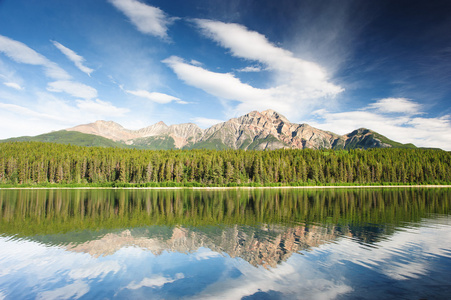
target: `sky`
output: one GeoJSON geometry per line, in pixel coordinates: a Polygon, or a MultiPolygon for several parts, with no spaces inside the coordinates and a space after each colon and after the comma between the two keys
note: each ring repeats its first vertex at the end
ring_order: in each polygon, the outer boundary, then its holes
{"type": "Polygon", "coordinates": [[[0,0],[0,139],[27,135],[31,136],[102,120],[112,120],[129,129],[139,129],[162,121],[168,124],[195,123],[202,128],[254,111],[272,109],[287,117],[293,123],[303,123],[339,134],[345,134],[364,126],[399,142],[451,150],[451,2],[447,0],[418,1],[414,0],[344,0],[340,1],[306,0],[79,0],[0,0]]]}

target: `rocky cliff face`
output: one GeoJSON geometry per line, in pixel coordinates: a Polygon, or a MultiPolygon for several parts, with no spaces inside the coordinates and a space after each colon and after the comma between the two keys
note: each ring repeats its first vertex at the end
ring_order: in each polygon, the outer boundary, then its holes
{"type": "Polygon", "coordinates": [[[291,123],[287,118],[273,110],[267,110],[262,112],[254,111],[240,117],[231,119],[226,122],[220,123],[204,130],[192,123],[173,125],[169,126],[162,122],[137,130],[129,130],[116,123],[109,121],[98,121],[94,123],[77,126],[66,130],[74,131],[101,136],[116,141],[120,141],[130,145],[152,148],[154,144],[165,145],[165,149],[197,148],[220,149],[254,149],[258,150],[288,148],[302,149],[306,148],[315,149],[381,148],[393,146],[387,138],[383,137],[386,142],[379,140],[381,136],[370,130],[362,128],[343,136],[312,127],[307,124],[301,124],[291,123]]]}

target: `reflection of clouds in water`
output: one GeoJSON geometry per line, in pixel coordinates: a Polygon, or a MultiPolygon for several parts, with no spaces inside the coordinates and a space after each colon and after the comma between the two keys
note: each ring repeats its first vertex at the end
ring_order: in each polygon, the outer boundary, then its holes
{"type": "Polygon", "coordinates": [[[145,278],[140,282],[137,285],[133,282],[129,284],[129,285],[124,288],[128,289],[139,289],[143,287],[149,287],[151,288],[160,287],[168,283],[170,283],[174,282],[179,279],[183,279],[184,275],[181,273],[177,273],[174,278],[168,276],[168,277],[160,275],[156,275],[151,277],[152,278],[145,278]]]}
{"type": "Polygon", "coordinates": [[[200,260],[205,260],[207,259],[220,257],[223,256],[219,253],[206,248],[199,248],[194,255],[195,259],[200,260]]]}
{"type": "Polygon", "coordinates": [[[73,283],[57,289],[49,291],[45,291],[38,295],[37,299],[49,300],[58,299],[70,299],[68,298],[78,299],[84,295],[89,292],[90,289],[88,283],[78,280],[73,283]]]}
{"type": "MultiPolygon", "coordinates": [[[[333,299],[342,294],[350,292],[354,289],[346,283],[351,279],[342,277],[350,262],[383,274],[394,280],[401,280],[409,278],[418,278],[428,274],[432,267],[429,257],[440,256],[450,257],[451,241],[450,220],[439,226],[436,225],[437,220],[432,220],[429,224],[423,223],[424,227],[405,228],[389,237],[369,247],[359,244],[353,239],[341,238],[336,243],[324,244],[303,255],[295,254],[286,262],[281,263],[277,268],[266,270],[262,267],[256,268],[241,260],[233,262],[235,266],[243,275],[238,278],[229,278],[225,276],[205,289],[193,298],[198,299],[236,299],[262,292],[280,291],[284,293],[284,297],[296,299],[333,299]]],[[[444,223],[442,219],[437,222],[444,223]]]]}
{"type": "Polygon", "coordinates": [[[391,236],[368,247],[363,246],[350,239],[342,239],[339,243],[326,245],[319,247],[321,251],[313,251],[312,256],[324,250],[328,252],[327,259],[323,264],[330,267],[341,262],[351,262],[369,269],[375,270],[395,280],[400,280],[410,278],[418,278],[421,276],[427,275],[431,268],[429,258],[432,256],[442,256],[449,257],[449,253],[447,249],[451,249],[451,219],[443,219],[426,221],[422,223],[422,227],[408,227],[396,232],[391,236]],[[435,225],[440,222],[449,224],[435,225]]]}
{"type": "MultiPolygon", "coordinates": [[[[103,280],[108,273],[112,272],[115,274],[120,271],[121,267],[117,261],[107,261],[93,258],[87,254],[68,252],[63,249],[56,246],[45,246],[39,243],[23,240],[16,240],[0,237],[0,280],[8,276],[10,283],[19,282],[24,284],[24,291],[29,293],[38,292],[37,297],[41,299],[62,299],[73,298],[77,299],[90,291],[90,285],[83,280],[88,279],[96,279],[103,280]],[[55,289],[39,293],[40,290],[50,289],[56,287],[55,289]],[[33,287],[33,290],[28,291],[27,287],[33,287]]],[[[5,288],[4,296],[10,298],[10,292],[18,292],[5,288]]],[[[26,298],[33,298],[36,296],[27,295],[26,298]]]]}
{"type": "Polygon", "coordinates": [[[109,297],[127,295],[142,296],[146,288],[151,288],[156,296],[181,297],[196,299],[239,299],[246,296],[269,295],[279,295],[283,298],[294,299],[331,299],[353,291],[358,294],[359,283],[368,279],[370,275],[361,276],[353,270],[353,266],[363,267],[389,279],[405,281],[404,279],[419,278],[430,273],[435,256],[450,257],[451,241],[450,220],[438,226],[436,219],[419,227],[406,227],[368,247],[352,238],[341,237],[334,243],[324,244],[300,255],[295,253],[285,262],[281,263],[275,268],[254,267],[242,258],[231,258],[225,253],[220,253],[201,247],[196,251],[188,253],[164,252],[158,256],[144,249],[135,247],[124,247],[112,255],[95,258],[88,254],[71,252],[55,246],[47,247],[41,244],[24,240],[17,240],[0,237],[0,300],[12,297],[11,291],[20,281],[28,291],[24,298],[35,298],[48,299],[89,297],[99,291],[114,290],[109,297]],[[180,287],[191,286],[190,293],[180,292],[180,287]]]}
{"type": "Polygon", "coordinates": [[[276,268],[266,269],[262,267],[255,267],[240,259],[234,260],[229,268],[237,268],[242,274],[242,276],[235,278],[224,277],[209,286],[200,293],[195,295],[192,299],[238,299],[261,292],[266,292],[279,291],[283,293],[285,298],[296,299],[300,298],[305,299],[332,299],[343,293],[349,292],[351,288],[343,284],[322,278],[323,274],[316,272],[314,264],[310,264],[303,256],[300,256],[295,266],[285,262],[281,264],[276,268]]]}
{"type": "Polygon", "coordinates": [[[45,281],[53,279],[56,273],[63,274],[74,268],[80,263],[85,263],[89,264],[92,259],[89,255],[85,255],[69,253],[56,246],[52,246],[48,247],[38,243],[25,240],[16,240],[0,238],[0,277],[6,276],[26,278],[26,282],[31,286],[37,286],[42,285],[45,281]]]}
{"type": "Polygon", "coordinates": [[[120,271],[121,267],[117,261],[104,261],[102,262],[95,262],[95,264],[90,263],[71,270],[69,273],[69,277],[73,279],[91,279],[95,278],[102,279],[109,273],[112,272],[115,274],[120,271]]]}

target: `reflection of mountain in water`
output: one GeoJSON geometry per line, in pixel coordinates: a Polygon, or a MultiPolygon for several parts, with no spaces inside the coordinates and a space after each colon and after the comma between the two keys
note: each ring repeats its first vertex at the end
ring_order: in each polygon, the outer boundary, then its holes
{"type": "Polygon", "coordinates": [[[79,244],[70,244],[66,246],[69,251],[88,253],[96,257],[110,255],[124,247],[132,246],[151,251],[154,255],[158,255],[165,251],[171,251],[184,253],[197,251],[201,246],[219,253],[225,253],[231,257],[240,257],[255,266],[275,267],[279,263],[286,260],[294,253],[304,251],[336,239],[339,234],[332,228],[317,226],[306,227],[302,226],[289,227],[275,226],[252,227],[236,225],[232,227],[222,228],[208,228],[208,230],[191,229],[180,227],[173,227],[171,236],[167,237],[156,235],[144,236],[135,230],[125,230],[119,233],[109,233],[98,239],[79,244]]]}
{"type": "Polygon", "coordinates": [[[95,256],[108,255],[126,246],[135,246],[150,250],[156,254],[166,251],[194,252],[200,247],[207,247],[214,251],[242,258],[254,265],[273,266],[289,257],[293,253],[316,247],[341,235],[349,235],[358,242],[373,244],[397,231],[399,227],[409,226],[435,214],[449,214],[451,203],[451,189],[414,189],[401,189],[288,190],[284,189],[264,190],[248,190],[244,189],[216,191],[170,190],[116,190],[112,189],[74,190],[0,190],[0,235],[12,236],[36,241],[48,245],[64,245],[74,251],[86,252],[95,256]]]}

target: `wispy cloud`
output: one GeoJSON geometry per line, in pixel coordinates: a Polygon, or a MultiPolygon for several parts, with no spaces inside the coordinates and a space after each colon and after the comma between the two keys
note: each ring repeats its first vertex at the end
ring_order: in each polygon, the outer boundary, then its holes
{"type": "Polygon", "coordinates": [[[340,87],[329,82],[329,77],[325,70],[318,64],[295,57],[292,52],[276,46],[269,42],[265,36],[257,32],[248,30],[247,28],[239,24],[229,23],[225,23],[217,21],[197,19],[195,22],[203,34],[217,42],[221,46],[229,49],[234,56],[251,60],[258,61],[266,65],[270,69],[279,72],[280,82],[295,84],[300,87],[300,92],[306,92],[310,90],[312,94],[315,98],[319,96],[332,96],[338,94],[344,90],[340,87]]]}
{"type": "Polygon", "coordinates": [[[4,36],[0,35],[0,51],[13,60],[19,63],[34,65],[38,65],[43,67],[45,72],[48,77],[59,80],[66,80],[72,78],[67,72],[62,69],[55,63],[49,60],[45,57],[21,42],[14,40],[4,36]]]}
{"type": "Polygon", "coordinates": [[[127,16],[140,32],[165,39],[169,38],[167,32],[168,30],[168,26],[172,23],[174,19],[169,17],[160,9],[146,4],[136,0],[109,0],[109,2],[115,6],[119,10],[127,16]]]}
{"type": "Polygon", "coordinates": [[[44,119],[56,121],[60,121],[63,120],[59,117],[52,114],[43,113],[21,106],[15,104],[1,103],[0,104],[0,108],[5,112],[7,111],[21,115],[23,118],[27,118],[44,119]]]}
{"type": "Polygon", "coordinates": [[[365,127],[373,130],[393,140],[405,143],[412,143],[417,146],[422,147],[435,147],[447,150],[451,150],[451,114],[433,118],[419,117],[416,115],[427,115],[420,110],[420,105],[414,101],[403,98],[385,98],[377,101],[359,110],[335,113],[329,112],[323,109],[319,110],[314,113],[317,119],[308,121],[310,125],[323,129],[335,131],[339,134],[346,134],[360,127],[365,127]]]}
{"type": "MultiPolygon", "coordinates": [[[[219,73],[207,70],[197,65],[189,64],[179,57],[173,56],[163,60],[177,75],[181,79],[187,84],[201,89],[208,93],[221,99],[237,101],[229,113],[231,115],[246,113],[252,110],[261,110],[272,108],[277,105],[277,110],[291,118],[297,118],[330,101],[345,89],[330,82],[329,76],[320,65],[296,57],[289,51],[276,46],[269,42],[265,36],[257,32],[248,30],[245,26],[216,21],[195,19],[195,24],[200,28],[203,35],[215,41],[223,47],[229,49],[233,56],[257,62],[265,66],[265,70],[271,71],[274,79],[273,87],[264,89],[254,87],[229,73],[219,73]]],[[[251,66],[237,71],[246,72],[255,72],[261,70],[259,66],[251,66]]]]}
{"type": "Polygon", "coordinates": [[[85,59],[81,56],[76,53],[72,50],[68,48],[56,41],[52,41],[53,44],[70,60],[74,63],[77,68],[78,68],[83,72],[90,76],[90,75],[94,70],[83,65],[85,61],[85,59]]]}
{"type": "Polygon", "coordinates": [[[208,93],[220,98],[245,102],[246,101],[261,101],[270,98],[270,96],[267,90],[255,88],[247,84],[242,82],[232,74],[228,73],[218,73],[207,70],[201,67],[192,65],[187,63],[182,59],[176,56],[172,56],[162,61],[172,68],[179,78],[188,84],[204,90],[208,93]]]}
{"type": "Polygon", "coordinates": [[[260,72],[262,70],[260,66],[247,66],[247,67],[237,70],[239,72],[260,72]]]}
{"type": "Polygon", "coordinates": [[[17,90],[23,90],[24,88],[17,83],[11,82],[5,82],[3,83],[4,85],[17,90]]]}
{"type": "Polygon", "coordinates": [[[141,282],[137,283],[132,282],[127,286],[124,288],[134,290],[139,289],[143,287],[148,287],[152,288],[161,287],[166,284],[169,283],[175,282],[176,280],[183,279],[185,276],[181,273],[177,273],[174,278],[160,275],[156,275],[150,278],[144,278],[141,282]]]}
{"type": "Polygon", "coordinates": [[[87,99],[91,99],[97,97],[97,90],[91,87],[81,83],[72,81],[57,81],[48,83],[47,90],[53,92],[64,92],[77,98],[87,99]]]}
{"type": "Polygon", "coordinates": [[[163,93],[153,92],[149,92],[145,90],[134,90],[136,91],[129,90],[125,90],[125,92],[131,94],[135,96],[141,97],[157,103],[164,104],[165,104],[169,103],[173,101],[180,104],[187,104],[187,102],[183,101],[179,98],[169,95],[163,93]]]}
{"type": "Polygon", "coordinates": [[[97,99],[95,100],[77,100],[76,102],[79,109],[84,112],[93,115],[102,116],[106,116],[115,117],[122,116],[130,110],[124,108],[120,108],[115,106],[109,102],[104,101],[97,99]]]}
{"type": "Polygon", "coordinates": [[[199,127],[204,128],[208,128],[219,123],[225,122],[223,120],[206,118],[202,117],[197,117],[192,119],[199,127]]]}
{"type": "Polygon", "coordinates": [[[415,114],[420,114],[421,105],[406,98],[385,98],[379,100],[376,102],[369,105],[369,109],[375,109],[380,112],[385,113],[392,113],[415,114]]]}
{"type": "Polygon", "coordinates": [[[80,280],[56,289],[43,292],[38,295],[37,299],[70,299],[68,298],[78,299],[90,291],[90,286],[85,282],[80,280]]]}

